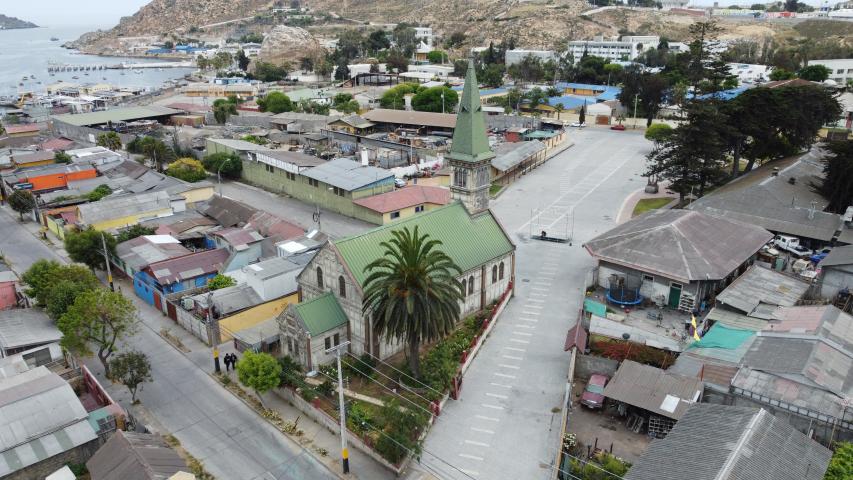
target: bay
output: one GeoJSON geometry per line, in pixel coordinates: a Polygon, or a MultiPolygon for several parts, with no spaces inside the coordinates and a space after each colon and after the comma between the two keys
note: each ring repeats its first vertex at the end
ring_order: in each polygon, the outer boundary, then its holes
{"type": "Polygon", "coordinates": [[[164,62],[162,59],[115,57],[88,55],[60,47],[63,43],[74,40],[84,33],[95,30],[97,27],[74,26],[72,27],[45,27],[29,29],[0,30],[0,82],[0,95],[5,96],[24,92],[45,93],[47,85],[61,81],[78,84],[87,83],[106,83],[121,87],[158,87],[165,81],[180,78],[189,73],[194,72],[194,68],[165,68],[161,70],[155,68],[141,69],[141,73],[135,73],[131,70],[109,69],[85,72],[57,72],[51,77],[48,72],[48,66],[52,63],[82,65],[112,65],[124,62],[139,63],[164,62]],[[22,80],[22,77],[35,75],[35,79],[22,80]],[[50,41],[51,37],[57,37],[59,41],[50,41]]]}

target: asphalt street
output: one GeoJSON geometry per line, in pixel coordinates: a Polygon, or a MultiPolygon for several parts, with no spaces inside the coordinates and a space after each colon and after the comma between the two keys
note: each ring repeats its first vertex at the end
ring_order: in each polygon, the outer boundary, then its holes
{"type": "MultiPolygon", "coordinates": [[[[220,480],[275,480],[330,479],[338,478],[299,445],[284,436],[268,423],[261,420],[255,412],[215,382],[202,367],[164,341],[157,333],[163,325],[175,324],[165,322],[162,315],[130,293],[129,297],[137,304],[142,325],[137,334],[129,339],[124,347],[145,352],[151,361],[154,382],[145,384],[139,395],[145,415],[153,417],[151,421],[165,427],[164,434],[173,433],[190,453],[202,462],[207,470],[220,480]]],[[[20,274],[38,259],[47,258],[62,261],[61,257],[24,227],[5,208],[0,210],[0,251],[20,274]]],[[[102,368],[96,359],[88,359],[85,363],[96,374],[113,397],[127,408],[131,404],[126,388],[104,380],[102,368]]],[[[202,349],[197,349],[194,354],[200,354],[202,349]]]]}
{"type": "Polygon", "coordinates": [[[586,280],[594,263],[581,244],[612,227],[625,198],[646,184],[641,176],[645,155],[652,145],[635,132],[615,132],[591,128],[571,134],[575,145],[510,186],[491,206],[517,245],[516,293],[465,376],[460,400],[449,401],[427,438],[423,460],[427,465],[440,468],[447,479],[548,479],[554,470],[552,466],[557,449],[562,405],[568,369],[568,355],[563,349],[566,333],[576,322],[586,280]],[[529,239],[531,232],[537,234],[543,230],[554,236],[574,236],[570,245],[529,239]]]}

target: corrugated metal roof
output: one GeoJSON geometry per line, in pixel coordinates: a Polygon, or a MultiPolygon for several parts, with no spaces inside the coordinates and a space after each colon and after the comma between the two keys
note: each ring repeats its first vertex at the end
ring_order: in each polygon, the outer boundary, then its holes
{"type": "Polygon", "coordinates": [[[753,265],[716,297],[718,302],[738,310],[746,314],[750,314],[761,304],[780,306],[794,306],[805,294],[809,288],[809,283],[799,278],[756,265],[753,265]]]}
{"type": "Polygon", "coordinates": [[[638,461],[634,463],[625,476],[625,480],[822,480],[830,460],[832,452],[790,426],[784,419],[776,417],[765,410],[709,404],[694,404],[663,439],[654,440],[638,461]]]}
{"type": "Polygon", "coordinates": [[[53,116],[53,120],[63,122],[72,125],[77,126],[98,125],[110,122],[116,123],[116,122],[137,120],[172,115],[182,113],[181,111],[159,106],[152,106],[125,107],[95,112],[76,114],[66,114],[53,116]]]}
{"type": "Polygon", "coordinates": [[[771,231],[806,238],[830,241],[842,223],[841,215],[822,211],[829,202],[813,190],[811,185],[819,183],[823,177],[822,163],[811,154],[803,157],[771,162],[748,173],[712,193],[693,202],[688,209],[764,227],[771,231]],[[817,211],[810,212],[813,201],[817,211]]]}
{"type": "Polygon", "coordinates": [[[230,253],[225,249],[214,249],[195,253],[155,263],[150,264],[147,268],[158,282],[162,285],[166,285],[212,273],[218,272],[221,268],[223,263],[228,259],[230,253]]]}
{"type": "Polygon", "coordinates": [[[706,319],[721,323],[729,327],[739,329],[758,331],[762,329],[768,325],[768,321],[763,319],[751,317],[735,312],[715,307],[711,309],[706,317],[706,319]]]}
{"type": "Polygon", "coordinates": [[[348,319],[333,293],[327,292],[314,299],[292,306],[297,316],[303,323],[306,329],[312,336],[316,336],[328,331],[346,324],[348,319]]]}
{"type": "Polygon", "coordinates": [[[263,211],[256,211],[249,219],[246,226],[255,229],[262,235],[266,237],[278,237],[279,240],[285,240],[302,236],[306,232],[303,228],[293,223],[283,219],[273,214],[263,211]]]}
{"type": "Polygon", "coordinates": [[[16,154],[11,156],[13,162],[18,165],[25,166],[29,163],[41,162],[54,159],[55,153],[49,150],[44,150],[42,151],[38,151],[26,154],[16,154]]]}
{"type": "Polygon", "coordinates": [[[439,248],[444,251],[465,273],[489,261],[506,255],[516,249],[509,237],[490,211],[471,216],[460,202],[455,202],[446,206],[386,225],[355,236],[349,237],[333,243],[355,278],[356,282],[361,286],[367,277],[366,266],[384,253],[380,243],[391,239],[393,231],[408,228],[412,231],[417,225],[419,234],[425,234],[442,242],[439,248]]]}
{"type": "Polygon", "coordinates": [[[594,257],[642,271],[659,274],[671,279],[685,282],[723,279],[740,266],[772,238],[772,234],[760,227],[687,210],[673,210],[663,209],[650,212],[630,220],[587,242],[584,246],[594,257]]]}
{"type": "Polygon", "coordinates": [[[496,157],[491,160],[491,165],[498,170],[506,172],[530,157],[543,151],[546,149],[545,144],[537,140],[531,141],[505,143],[500,145],[495,148],[496,157]]]}
{"type": "Polygon", "coordinates": [[[218,144],[237,151],[268,151],[273,150],[269,147],[242,140],[230,139],[207,138],[207,141],[218,144]]]}
{"type": "Polygon", "coordinates": [[[118,431],[85,463],[93,480],[166,480],[176,473],[189,470],[182,458],[172,449],[168,445],[160,435],[118,431]]]}
{"type": "Polygon", "coordinates": [[[393,173],[385,169],[369,166],[363,166],[357,162],[343,158],[338,158],[322,164],[301,173],[302,175],[348,191],[357,190],[366,186],[384,181],[390,182],[395,177],[393,173]]]}
{"type": "Polygon", "coordinates": [[[273,150],[271,151],[260,152],[256,155],[260,158],[263,157],[268,157],[295,165],[301,167],[315,167],[327,163],[323,159],[299,152],[284,150],[273,150]]]}
{"type": "Polygon", "coordinates": [[[842,265],[849,265],[853,264],[853,245],[849,245],[845,246],[835,246],[830,253],[819,263],[820,267],[824,267],[842,265]]]}
{"type": "Polygon", "coordinates": [[[153,242],[146,236],[141,236],[116,245],[116,256],[124,262],[131,269],[137,271],[153,263],[190,254],[191,252],[179,243],[157,243],[153,242]]]}
{"type": "Polygon", "coordinates": [[[87,412],[69,384],[58,375],[49,371],[46,367],[41,366],[11,377],[0,379],[0,455],[0,478],[7,475],[96,439],[97,435],[87,420],[87,412]]]}
{"type": "Polygon", "coordinates": [[[111,196],[95,202],[79,205],[78,209],[80,222],[91,225],[105,221],[140,214],[159,211],[170,207],[169,193],[162,191],[156,191],[131,195],[111,196]]]}
{"type": "Polygon", "coordinates": [[[821,341],[802,338],[790,338],[757,336],[743,359],[743,364],[753,369],[780,376],[802,383],[821,388],[840,396],[853,396],[853,359],[842,351],[821,341]]]}
{"type": "Polygon", "coordinates": [[[455,114],[414,111],[397,110],[387,109],[375,109],[367,112],[362,116],[367,120],[376,123],[387,123],[400,125],[423,126],[429,127],[451,129],[455,128],[457,119],[455,114]]]}
{"type": "Polygon", "coordinates": [[[241,284],[234,286],[223,288],[207,293],[202,293],[194,296],[193,299],[205,308],[207,308],[208,302],[208,297],[212,301],[217,318],[225,316],[262,304],[264,300],[257,294],[253,288],[245,284],[241,284]]]}
{"type": "Polygon", "coordinates": [[[849,422],[849,412],[845,413],[846,408],[844,399],[822,388],[806,384],[778,375],[742,366],[732,381],[731,386],[762,396],[775,402],[780,402],[791,407],[795,407],[840,419],[845,415],[845,419],[849,422]]]}
{"type": "Polygon", "coordinates": [[[224,227],[232,227],[237,225],[244,224],[250,220],[257,210],[240,202],[217,195],[210,200],[207,207],[203,213],[215,220],[224,227]]]}
{"type": "Polygon", "coordinates": [[[412,185],[393,191],[360,199],[354,200],[353,203],[380,213],[386,213],[400,210],[406,208],[427,203],[437,205],[444,205],[450,202],[450,190],[446,188],[418,185],[412,185]]]}
{"type": "Polygon", "coordinates": [[[27,308],[29,309],[12,309],[0,310],[0,346],[3,350],[31,346],[36,346],[58,341],[62,338],[62,334],[42,309],[27,308]]]}
{"type": "Polygon", "coordinates": [[[626,359],[621,364],[619,368],[605,388],[604,393],[605,397],[631,405],[652,413],[679,420],[691,404],[700,400],[703,387],[703,382],[697,379],[670,373],[661,369],[637,363],[626,359]]]}

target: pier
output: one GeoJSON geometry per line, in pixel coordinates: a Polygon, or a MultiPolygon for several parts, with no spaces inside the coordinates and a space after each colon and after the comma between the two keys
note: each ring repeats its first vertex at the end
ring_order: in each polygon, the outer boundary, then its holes
{"type": "Polygon", "coordinates": [[[144,63],[97,64],[86,64],[82,65],[66,64],[50,64],[47,69],[49,73],[87,71],[94,71],[112,69],[126,69],[133,70],[137,69],[164,68],[193,68],[195,65],[193,61],[184,61],[180,62],[166,62],[144,63]]]}

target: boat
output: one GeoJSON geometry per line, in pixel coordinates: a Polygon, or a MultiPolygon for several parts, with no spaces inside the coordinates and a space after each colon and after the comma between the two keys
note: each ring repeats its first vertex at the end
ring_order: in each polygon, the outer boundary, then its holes
{"type": "Polygon", "coordinates": [[[77,76],[72,76],[72,79],[79,79],[79,77],[77,76]]]}
{"type": "Polygon", "coordinates": [[[57,37],[51,37],[50,40],[53,41],[59,41],[59,38],[57,37]]]}

